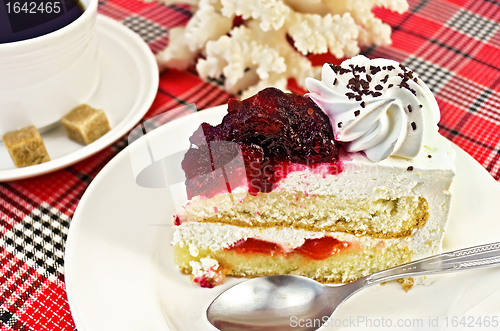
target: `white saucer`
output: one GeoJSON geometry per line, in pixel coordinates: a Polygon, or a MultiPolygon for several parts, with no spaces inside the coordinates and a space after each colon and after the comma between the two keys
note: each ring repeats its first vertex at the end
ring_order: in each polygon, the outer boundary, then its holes
{"type": "Polygon", "coordinates": [[[13,163],[4,145],[0,143],[0,181],[5,181],[26,178],[54,171],[75,163],[92,155],[113,143],[135,126],[149,109],[157,93],[159,81],[158,68],[153,54],[145,42],[136,34],[120,23],[108,17],[97,15],[97,31],[99,38],[99,55],[101,63],[101,80],[97,91],[87,103],[94,107],[103,109],[108,117],[112,130],[89,146],[83,146],[68,139],[63,127],[59,125],[49,131],[42,133],[42,137],[51,158],[51,162],[24,168],[16,168],[13,163]]]}
{"type": "MultiPolygon", "coordinates": [[[[205,311],[211,301],[226,288],[242,280],[229,277],[226,283],[211,289],[202,288],[192,283],[187,275],[181,274],[173,262],[173,250],[170,244],[173,234],[172,215],[176,212],[169,188],[146,188],[137,186],[130,155],[140,155],[140,139],[132,144],[110,161],[92,182],[79,203],[70,226],[65,255],[65,277],[69,303],[78,331],[120,330],[125,331],[148,330],[168,331],[214,330],[206,319],[205,311]]],[[[373,287],[356,295],[342,306],[334,316],[335,322],[345,326],[342,330],[379,330],[379,328],[364,328],[365,324],[348,324],[361,318],[379,321],[383,318],[394,322],[392,330],[461,330],[460,326],[451,328],[455,320],[475,316],[496,316],[500,310],[500,268],[474,270],[436,276],[431,286],[416,286],[407,293],[395,282],[373,287]],[[412,323],[414,319],[422,319],[423,327],[415,328],[410,326],[395,328],[397,321],[412,323]],[[429,327],[429,321],[439,319],[440,327],[429,327]],[[444,328],[447,319],[449,326],[444,328]]],[[[450,220],[444,242],[444,250],[447,251],[500,240],[497,205],[500,200],[500,188],[488,172],[470,156],[454,145],[457,152],[456,164],[457,170],[453,186],[453,196],[450,220]]],[[[216,107],[173,121],[148,134],[150,145],[163,136],[166,141],[188,148],[190,137],[198,120],[217,124],[227,111],[222,107],[216,107]]],[[[334,325],[321,330],[339,330],[334,325]]],[[[166,174],[173,169],[165,168],[166,174]]]]}

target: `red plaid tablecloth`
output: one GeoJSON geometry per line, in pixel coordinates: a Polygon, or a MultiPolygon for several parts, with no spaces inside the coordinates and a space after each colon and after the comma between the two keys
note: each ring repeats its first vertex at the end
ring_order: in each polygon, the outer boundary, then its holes
{"type": "MultiPolygon", "coordinates": [[[[440,125],[441,133],[473,156],[496,180],[500,180],[500,2],[491,0],[410,0],[411,11],[401,16],[384,9],[375,9],[376,14],[393,27],[392,46],[365,49],[364,54],[370,57],[385,57],[399,61],[416,71],[434,92],[440,106],[442,117],[440,125]]],[[[65,242],[72,216],[82,195],[94,177],[127,143],[125,137],[112,146],[78,164],[50,174],[26,180],[0,183],[0,330],[76,330],[67,301],[64,280],[63,257],[65,242]]],[[[186,24],[190,17],[190,7],[185,5],[162,5],[155,2],[148,3],[134,0],[100,0],[100,13],[120,21],[141,36],[155,53],[167,45],[169,28],[186,24]]],[[[195,103],[199,110],[225,103],[230,96],[220,89],[216,82],[203,82],[193,70],[183,71],[169,70],[161,74],[158,94],[146,117],[150,117],[185,104],[195,103]]]]}

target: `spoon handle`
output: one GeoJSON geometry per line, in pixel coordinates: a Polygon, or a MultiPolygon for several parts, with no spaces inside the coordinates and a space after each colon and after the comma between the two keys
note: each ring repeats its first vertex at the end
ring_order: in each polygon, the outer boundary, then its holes
{"type": "Polygon", "coordinates": [[[445,253],[418,260],[389,269],[374,273],[365,278],[365,285],[372,285],[404,277],[419,276],[456,271],[489,267],[500,266],[500,242],[457,250],[445,253]]]}

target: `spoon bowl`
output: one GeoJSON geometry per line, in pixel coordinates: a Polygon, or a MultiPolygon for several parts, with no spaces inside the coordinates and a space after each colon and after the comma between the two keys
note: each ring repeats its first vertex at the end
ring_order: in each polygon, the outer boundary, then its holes
{"type": "Polygon", "coordinates": [[[311,331],[316,330],[326,323],[338,307],[351,296],[366,287],[395,279],[486,267],[500,266],[500,243],[493,243],[450,252],[430,257],[371,274],[348,284],[336,286],[327,286],[305,277],[289,275],[270,276],[252,279],[236,285],[230,288],[215,298],[207,310],[207,317],[210,323],[221,331],[242,331],[247,330],[272,331],[311,331]],[[301,320],[305,323],[296,323],[301,320]]]}
{"type": "Polygon", "coordinates": [[[237,285],[219,295],[212,303],[208,310],[207,316],[211,324],[223,331],[236,330],[290,330],[292,324],[296,321],[311,319],[316,323],[317,327],[313,328],[306,326],[295,326],[293,330],[309,331],[313,330],[325,323],[342,301],[347,298],[358,283],[354,282],[346,286],[330,287],[305,277],[288,275],[280,275],[252,279],[237,285]]]}

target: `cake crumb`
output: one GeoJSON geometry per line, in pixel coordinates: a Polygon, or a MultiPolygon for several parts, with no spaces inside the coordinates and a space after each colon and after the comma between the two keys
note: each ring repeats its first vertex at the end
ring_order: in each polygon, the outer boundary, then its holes
{"type": "Polygon", "coordinates": [[[407,278],[403,278],[396,280],[403,285],[402,286],[402,287],[405,292],[407,292],[413,287],[414,283],[414,279],[411,277],[405,277],[407,278]]]}
{"type": "Polygon", "coordinates": [[[199,284],[202,288],[212,288],[223,283],[226,275],[230,273],[231,270],[220,266],[217,260],[213,259],[209,257],[200,258],[200,262],[191,261],[189,263],[192,268],[192,273],[191,280],[195,283],[199,284]]]}

